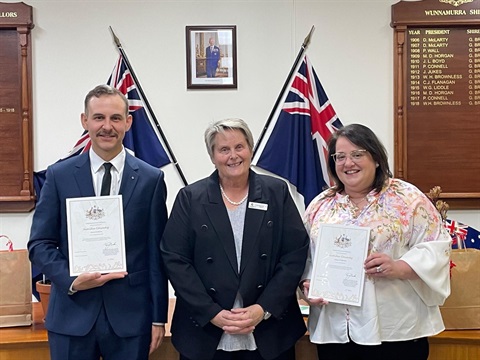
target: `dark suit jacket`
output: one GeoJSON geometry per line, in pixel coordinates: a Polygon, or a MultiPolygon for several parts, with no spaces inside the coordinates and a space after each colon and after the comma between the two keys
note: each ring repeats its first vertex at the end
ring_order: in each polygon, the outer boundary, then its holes
{"type": "Polygon", "coordinates": [[[272,314],[271,318],[261,322],[255,329],[254,336],[259,351],[264,358],[269,359],[292,347],[306,331],[295,293],[297,285],[304,269],[309,241],[297,209],[284,182],[273,177],[263,176],[250,171],[249,182],[249,194],[244,229],[240,273],[238,269],[233,234],[228,215],[219,188],[218,172],[214,172],[210,177],[199,181],[184,188],[178,194],[165,230],[161,246],[163,258],[172,284],[176,292],[177,300],[171,328],[173,345],[185,356],[192,359],[212,359],[223,331],[209,322],[223,309],[232,309],[237,292],[241,293],[245,307],[257,303],[272,314]],[[252,209],[249,204],[267,204],[267,210],[252,209]]]}
{"type": "Polygon", "coordinates": [[[46,321],[46,328],[51,331],[67,335],[82,336],[89,332],[94,324],[103,302],[109,320],[115,333],[120,337],[137,336],[151,333],[152,322],[167,322],[168,298],[167,278],[160,257],[159,244],[167,218],[165,201],[166,191],[163,172],[132,156],[127,153],[120,191],[123,202],[127,268],[128,274],[124,279],[110,281],[101,287],[78,292],[68,296],[68,290],[74,279],[69,274],[66,205],[66,198],[95,196],[88,153],[53,164],[47,170],[46,181],[34,214],[30,237],[28,244],[30,260],[53,282],[46,321]]]}
{"type": "Polygon", "coordinates": [[[214,46],[214,48],[212,52],[209,45],[206,49],[206,65],[207,69],[212,70],[216,70],[218,66],[218,62],[220,59],[220,50],[218,46],[214,46]]]}

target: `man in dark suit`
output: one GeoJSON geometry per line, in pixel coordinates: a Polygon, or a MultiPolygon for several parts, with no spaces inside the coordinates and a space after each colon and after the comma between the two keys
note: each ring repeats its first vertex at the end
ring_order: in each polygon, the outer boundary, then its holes
{"type": "Polygon", "coordinates": [[[208,78],[212,78],[216,76],[216,72],[218,67],[218,65],[220,58],[220,51],[219,47],[215,45],[215,41],[213,37],[212,36],[209,40],[209,45],[206,49],[206,68],[207,76],[208,78]]]}
{"type": "Polygon", "coordinates": [[[48,331],[51,360],[97,360],[101,357],[105,360],[147,360],[149,354],[161,345],[165,332],[164,325],[167,320],[168,300],[168,286],[159,251],[159,244],[167,219],[166,200],[166,189],[163,172],[130,155],[121,144],[125,134],[131,127],[132,119],[128,112],[128,101],[120,91],[105,85],[99,85],[87,94],[85,101],[85,111],[81,116],[81,124],[89,133],[92,145],[89,152],[54,164],[47,169],[46,180],[34,215],[28,247],[30,259],[53,283],[45,325],[48,331]],[[69,271],[69,253],[67,233],[66,199],[99,195],[103,176],[110,166],[104,167],[104,162],[111,163],[111,182],[109,195],[122,195],[124,223],[127,272],[106,273],[84,273],[76,277],[71,277],[69,271]]]}

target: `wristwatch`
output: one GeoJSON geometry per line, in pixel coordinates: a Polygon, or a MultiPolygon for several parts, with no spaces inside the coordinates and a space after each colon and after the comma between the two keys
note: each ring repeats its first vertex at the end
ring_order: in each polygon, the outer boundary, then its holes
{"type": "Polygon", "coordinates": [[[264,313],[263,320],[267,320],[271,317],[271,313],[267,312],[269,311],[264,311],[264,313]]]}

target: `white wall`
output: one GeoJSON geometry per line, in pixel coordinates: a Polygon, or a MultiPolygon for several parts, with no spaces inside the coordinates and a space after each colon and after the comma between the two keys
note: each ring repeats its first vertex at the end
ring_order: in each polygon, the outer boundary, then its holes
{"type": "MultiPolygon", "coordinates": [[[[392,0],[375,1],[357,0],[343,1],[303,0],[225,0],[221,1],[185,0],[116,1],[100,0],[31,0],[26,3],[33,6],[35,27],[32,31],[33,53],[33,84],[34,170],[40,170],[64,156],[82,133],[80,122],[84,96],[95,85],[106,82],[119,54],[107,27],[112,26],[123,46],[176,157],[189,183],[208,175],[214,169],[204,148],[203,132],[209,122],[227,117],[241,117],[249,123],[254,136],[258,138],[304,39],[313,24],[316,29],[307,53],[337,113],[344,124],[356,122],[370,126],[380,137],[388,150],[393,167],[393,31],[389,24],[392,0]],[[237,25],[238,90],[186,90],[185,25],[237,25]]],[[[14,241],[17,248],[24,248],[28,239],[32,213],[26,214],[0,214],[0,234],[6,234],[14,241]]],[[[449,211],[450,217],[480,229],[480,211],[449,211]]],[[[169,193],[168,204],[170,208],[181,182],[170,164],[165,169],[169,193]]]]}

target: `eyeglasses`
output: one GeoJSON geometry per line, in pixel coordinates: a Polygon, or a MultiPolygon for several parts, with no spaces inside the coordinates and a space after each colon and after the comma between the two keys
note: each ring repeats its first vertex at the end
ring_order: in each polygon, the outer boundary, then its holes
{"type": "Polygon", "coordinates": [[[362,149],[360,150],[354,150],[349,153],[351,154],[347,154],[342,152],[336,153],[331,155],[336,164],[342,164],[346,161],[347,157],[347,155],[350,159],[350,160],[356,163],[360,162],[363,159],[367,152],[367,150],[362,149]]]}

